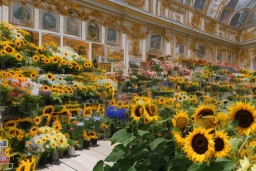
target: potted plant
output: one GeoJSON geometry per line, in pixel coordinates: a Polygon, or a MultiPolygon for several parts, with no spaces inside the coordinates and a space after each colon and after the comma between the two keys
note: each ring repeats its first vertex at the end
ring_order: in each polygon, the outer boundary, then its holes
{"type": "Polygon", "coordinates": [[[68,149],[68,155],[72,156],[75,155],[75,145],[77,144],[76,141],[74,141],[70,139],[68,139],[69,148],[68,149]]]}

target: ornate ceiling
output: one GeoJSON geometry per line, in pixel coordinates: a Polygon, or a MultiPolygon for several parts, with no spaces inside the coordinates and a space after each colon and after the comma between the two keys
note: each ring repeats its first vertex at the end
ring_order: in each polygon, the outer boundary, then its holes
{"type": "Polygon", "coordinates": [[[256,25],[256,0],[176,0],[186,5],[188,5],[200,11],[208,16],[216,19],[227,24],[241,29],[256,25]]]}

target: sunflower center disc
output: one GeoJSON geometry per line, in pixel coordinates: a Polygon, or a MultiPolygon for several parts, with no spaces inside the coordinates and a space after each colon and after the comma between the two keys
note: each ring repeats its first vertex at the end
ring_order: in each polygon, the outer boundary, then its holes
{"type": "Polygon", "coordinates": [[[182,131],[184,131],[188,124],[188,121],[186,117],[179,117],[178,119],[177,117],[176,123],[176,127],[180,129],[182,131]]]}
{"type": "Polygon", "coordinates": [[[210,109],[204,109],[200,112],[200,116],[205,116],[214,115],[214,112],[210,109]]]}
{"type": "Polygon", "coordinates": [[[208,149],[208,140],[203,136],[205,135],[200,134],[196,134],[198,135],[195,135],[192,141],[192,147],[195,152],[199,154],[204,154],[208,149]]]}
{"type": "Polygon", "coordinates": [[[247,128],[251,125],[254,120],[252,115],[249,111],[245,110],[241,110],[237,112],[235,118],[235,120],[238,120],[238,124],[240,127],[247,128]]]}
{"type": "Polygon", "coordinates": [[[214,148],[215,146],[215,151],[222,151],[224,147],[224,144],[223,139],[219,138],[215,139],[214,144],[215,142],[214,148]]]}
{"type": "Polygon", "coordinates": [[[142,117],[141,116],[143,112],[140,112],[140,110],[144,110],[140,107],[137,107],[135,111],[135,115],[138,117],[142,117]]]}

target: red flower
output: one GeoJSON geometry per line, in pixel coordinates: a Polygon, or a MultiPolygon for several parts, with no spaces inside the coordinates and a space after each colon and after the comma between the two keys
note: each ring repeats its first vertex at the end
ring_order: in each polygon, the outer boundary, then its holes
{"type": "Polygon", "coordinates": [[[73,131],[74,129],[75,128],[70,128],[70,131],[73,131]]]}
{"type": "Polygon", "coordinates": [[[9,95],[11,97],[14,95],[12,91],[9,95]]]}

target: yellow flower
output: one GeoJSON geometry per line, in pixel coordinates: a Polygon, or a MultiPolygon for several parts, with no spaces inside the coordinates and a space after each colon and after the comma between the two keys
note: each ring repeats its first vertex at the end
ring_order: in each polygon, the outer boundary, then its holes
{"type": "Polygon", "coordinates": [[[32,58],[33,62],[38,62],[40,59],[41,58],[37,55],[34,55],[32,58]]]}
{"type": "Polygon", "coordinates": [[[95,131],[89,131],[88,134],[89,137],[93,139],[97,138],[97,135],[95,131]]]}
{"type": "Polygon", "coordinates": [[[51,105],[47,105],[49,106],[45,106],[43,110],[43,114],[47,114],[52,115],[54,112],[54,107],[51,105]]]}
{"type": "Polygon", "coordinates": [[[50,73],[46,74],[46,77],[52,81],[56,80],[55,79],[54,75],[50,73]]]}
{"type": "Polygon", "coordinates": [[[42,122],[42,120],[40,116],[37,116],[34,120],[35,125],[39,126],[38,125],[42,122]]]}
{"type": "Polygon", "coordinates": [[[22,61],[22,55],[19,53],[15,53],[15,57],[17,61],[22,61]]]}
{"type": "Polygon", "coordinates": [[[109,128],[106,124],[102,123],[101,122],[101,126],[100,124],[101,128],[108,129],[109,128]]]}
{"type": "Polygon", "coordinates": [[[33,137],[34,136],[38,133],[39,130],[38,127],[34,126],[30,129],[30,133],[33,137]]]}
{"type": "Polygon", "coordinates": [[[55,121],[53,125],[53,129],[56,131],[60,131],[62,128],[62,126],[60,122],[59,121],[55,121]]]}
{"type": "Polygon", "coordinates": [[[256,113],[254,108],[255,107],[250,104],[243,103],[241,102],[237,102],[237,103],[229,108],[230,114],[229,112],[229,117],[231,121],[233,120],[237,120],[238,122],[238,124],[237,131],[241,134],[249,135],[250,133],[255,131],[256,125],[256,121],[255,123],[256,117],[256,113]]]}
{"type": "Polygon", "coordinates": [[[191,117],[194,118],[194,122],[197,123],[198,119],[202,117],[203,116],[205,116],[214,115],[215,111],[215,107],[214,106],[206,105],[201,105],[197,108],[196,109],[194,115],[191,117]]]}
{"type": "Polygon", "coordinates": [[[15,49],[10,46],[7,46],[4,48],[6,52],[10,54],[14,54],[15,53],[15,49]]]}
{"type": "Polygon", "coordinates": [[[191,131],[187,137],[186,136],[185,143],[183,149],[187,154],[187,158],[188,158],[194,162],[198,162],[200,163],[207,162],[210,158],[212,155],[214,151],[214,146],[213,135],[212,135],[208,133],[212,130],[208,129],[208,130],[201,128],[195,128],[192,133],[191,131]]]}
{"type": "Polygon", "coordinates": [[[222,131],[215,131],[214,142],[215,151],[214,156],[217,158],[224,158],[228,156],[229,152],[231,149],[231,147],[230,147],[227,134],[222,131]]]}
{"type": "Polygon", "coordinates": [[[135,121],[139,121],[142,117],[144,113],[144,106],[137,104],[133,105],[132,106],[131,112],[131,116],[135,121]]]}
{"type": "Polygon", "coordinates": [[[174,131],[172,131],[172,133],[174,137],[176,144],[180,146],[181,148],[185,143],[185,137],[184,139],[181,135],[181,133],[174,131]]]}
{"type": "Polygon", "coordinates": [[[83,117],[90,117],[92,114],[92,107],[84,107],[83,113],[83,117]]]}
{"type": "Polygon", "coordinates": [[[39,74],[35,71],[33,71],[32,73],[31,71],[30,78],[32,79],[36,78],[38,75],[39,74]]]}
{"type": "Polygon", "coordinates": [[[146,105],[144,109],[146,110],[144,110],[145,112],[145,116],[147,120],[146,122],[151,122],[153,120],[159,120],[159,116],[157,115],[158,113],[158,109],[156,105],[154,104],[148,104],[150,105],[146,105]]]}
{"type": "Polygon", "coordinates": [[[172,120],[173,126],[180,129],[182,131],[183,131],[188,127],[189,123],[189,118],[187,113],[182,110],[178,112],[176,112],[176,114],[172,120]]]}

